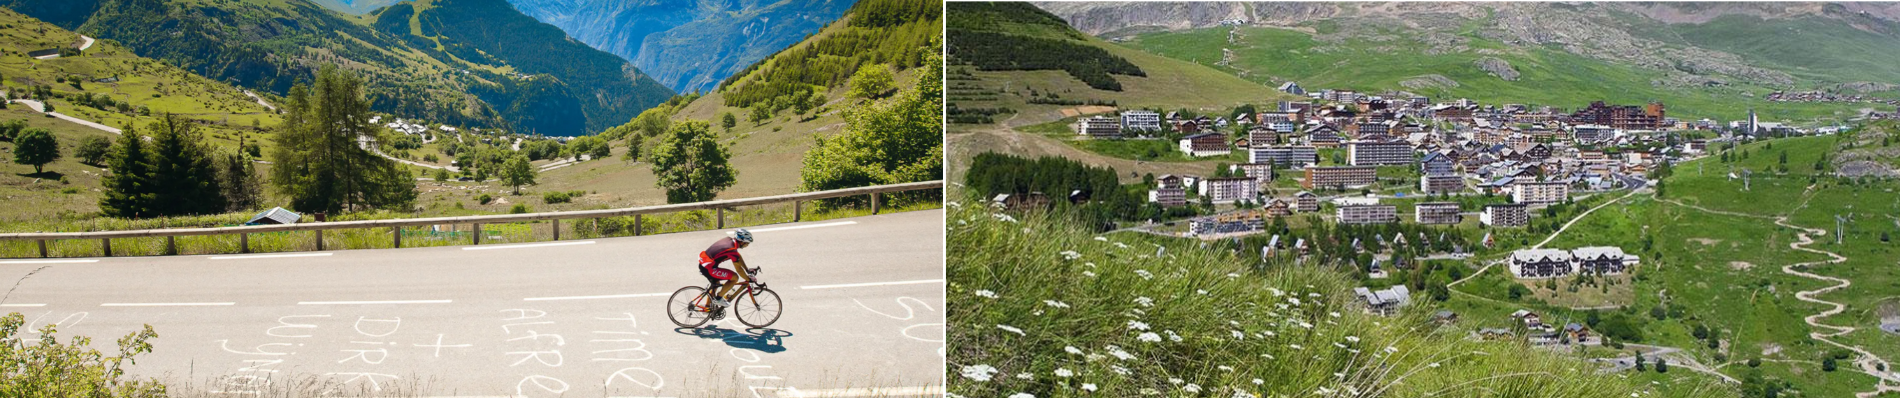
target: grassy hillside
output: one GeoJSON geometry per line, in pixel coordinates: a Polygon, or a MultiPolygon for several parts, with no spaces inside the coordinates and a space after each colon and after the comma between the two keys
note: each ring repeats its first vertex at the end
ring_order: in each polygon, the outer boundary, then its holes
{"type": "Polygon", "coordinates": [[[500,0],[464,0],[401,4],[414,14],[379,25],[376,16],[350,16],[301,0],[201,1],[197,0],[75,0],[97,9],[81,19],[73,19],[68,11],[17,3],[18,11],[61,19],[60,25],[98,37],[117,40],[143,56],[159,59],[203,75],[266,93],[284,94],[296,82],[308,80],[319,65],[333,63],[366,75],[374,110],[451,124],[529,130],[551,135],[578,135],[620,123],[672,94],[618,58],[566,39],[559,30],[521,15],[500,0]]]}
{"type": "Polygon", "coordinates": [[[1050,217],[990,213],[987,206],[969,205],[953,210],[948,252],[950,313],[948,368],[951,392],[963,396],[1000,396],[1026,392],[1038,397],[1147,395],[1263,397],[1308,396],[1620,397],[1625,396],[1702,397],[1731,396],[1734,391],[1695,378],[1606,376],[1578,359],[1513,343],[1469,341],[1462,330],[1435,327],[1426,319],[1432,308],[1418,304],[1394,319],[1365,315],[1353,307],[1347,276],[1333,271],[1282,264],[1260,265],[1223,247],[1130,234],[1089,235],[1050,217]]]}
{"type": "Polygon", "coordinates": [[[1400,28],[1369,39],[1354,35],[1337,42],[1317,40],[1314,34],[1328,34],[1329,25],[1320,24],[1306,31],[1265,27],[1214,28],[1138,34],[1126,46],[1217,70],[1266,85],[1292,80],[1311,90],[1323,88],[1348,89],[1374,93],[1406,91],[1438,99],[1471,98],[1486,103],[1524,103],[1575,109],[1597,100],[1629,104],[1660,100],[1668,105],[1669,116],[1692,120],[1702,118],[1729,120],[1744,117],[1751,106],[1765,119],[1809,122],[1816,119],[1836,121],[1858,116],[1858,109],[1874,105],[1855,103],[1843,104],[1771,103],[1757,99],[1771,91],[1788,87],[1757,86],[1741,81],[1692,88],[1666,83],[1675,77],[1662,71],[1584,57],[1553,47],[1513,47],[1468,30],[1461,38],[1468,51],[1443,53],[1400,28]],[[1507,62],[1518,75],[1511,81],[1479,67],[1479,61],[1489,59],[1507,62]]]}
{"type": "Polygon", "coordinates": [[[1198,65],[1126,48],[1076,32],[1060,20],[1025,3],[952,3],[949,7],[949,67],[947,99],[951,107],[952,120],[970,112],[998,112],[989,121],[952,124],[953,132],[995,124],[1017,127],[1050,122],[1080,114],[1107,111],[1090,105],[1112,105],[1129,108],[1224,110],[1246,103],[1265,104],[1290,97],[1271,88],[1198,65]],[[1108,73],[1118,90],[1105,89],[1077,78],[1074,73],[1063,70],[1062,56],[1034,65],[1023,65],[1006,70],[980,66],[958,56],[982,46],[1009,45],[1010,38],[1045,42],[1044,48],[1066,48],[1070,51],[1092,53],[1099,51],[1105,62],[1125,62],[1140,70],[1140,75],[1108,73]]]}

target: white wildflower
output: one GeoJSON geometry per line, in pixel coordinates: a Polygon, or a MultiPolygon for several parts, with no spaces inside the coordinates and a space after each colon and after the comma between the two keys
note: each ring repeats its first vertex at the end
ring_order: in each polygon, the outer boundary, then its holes
{"type": "Polygon", "coordinates": [[[988,382],[998,370],[990,365],[980,364],[979,365],[965,366],[961,369],[961,375],[969,379],[979,382],[988,382]]]}
{"type": "Polygon", "coordinates": [[[1237,330],[1233,330],[1231,333],[1235,340],[1244,340],[1245,334],[1241,331],[1237,330]]]}
{"type": "Polygon", "coordinates": [[[1160,336],[1152,332],[1144,332],[1138,336],[1138,340],[1145,342],[1157,342],[1161,341],[1160,336]]]}
{"type": "Polygon", "coordinates": [[[1252,380],[1252,383],[1256,385],[1261,385],[1265,384],[1263,379],[1256,378],[1252,380]]]}
{"type": "Polygon", "coordinates": [[[1097,391],[1097,385],[1092,383],[1084,383],[1080,388],[1085,391],[1092,392],[1097,391]]]}
{"type": "Polygon", "coordinates": [[[1231,273],[1227,274],[1228,279],[1229,278],[1237,278],[1241,276],[1240,274],[1236,273],[1231,273]]]}
{"type": "Polygon", "coordinates": [[[1165,332],[1173,342],[1182,342],[1183,338],[1171,330],[1167,330],[1163,332],[1165,332]]]}
{"type": "Polygon", "coordinates": [[[1021,336],[1026,336],[1026,333],[1022,329],[1006,325],[998,324],[997,327],[998,328],[1005,331],[1015,333],[1021,336]]]}
{"type": "Polygon", "coordinates": [[[1066,378],[1071,377],[1075,374],[1071,370],[1064,368],[1058,368],[1053,372],[1055,376],[1066,378]]]}
{"type": "Polygon", "coordinates": [[[994,299],[999,297],[995,292],[988,290],[979,290],[974,293],[980,297],[989,298],[994,299]]]}
{"type": "Polygon", "coordinates": [[[1289,348],[1291,348],[1295,350],[1304,350],[1304,347],[1298,344],[1289,344],[1289,348]]]}
{"type": "Polygon", "coordinates": [[[1113,244],[1119,248],[1126,249],[1130,247],[1120,242],[1119,242],[1117,242],[1113,244]]]}
{"type": "Polygon", "coordinates": [[[1154,303],[1153,299],[1148,297],[1142,296],[1134,300],[1139,305],[1143,307],[1152,307],[1154,303]]]}
{"type": "Polygon", "coordinates": [[[1202,295],[1208,295],[1209,293],[1207,290],[1203,289],[1197,289],[1197,294],[1202,295]]]}
{"type": "Polygon", "coordinates": [[[1018,220],[1006,214],[997,213],[999,214],[994,214],[994,218],[999,221],[1014,223],[1018,220]]]}
{"type": "Polygon", "coordinates": [[[1141,270],[1139,269],[1134,272],[1146,280],[1153,278],[1153,274],[1146,270],[1141,270]]]}
{"type": "Polygon", "coordinates": [[[1148,330],[1151,328],[1146,323],[1134,320],[1128,320],[1127,327],[1132,330],[1148,330]]]}
{"type": "Polygon", "coordinates": [[[1035,396],[1031,394],[1027,393],[1022,393],[1021,392],[1008,396],[1008,398],[1035,398],[1035,396]]]}
{"type": "Polygon", "coordinates": [[[1107,238],[1101,236],[1098,236],[1094,237],[1094,240],[1105,242],[1109,241],[1108,240],[1107,238]]]}
{"type": "Polygon", "coordinates": [[[1097,361],[1102,360],[1106,358],[1104,355],[1091,353],[1085,356],[1085,360],[1090,361],[1097,361]]]}
{"type": "Polygon", "coordinates": [[[1109,346],[1107,347],[1109,354],[1121,360],[1130,360],[1136,357],[1116,346],[1109,346]]]}
{"type": "Polygon", "coordinates": [[[1349,342],[1356,343],[1362,340],[1359,337],[1355,336],[1346,336],[1345,339],[1349,342]]]}
{"type": "Polygon", "coordinates": [[[956,201],[948,201],[945,205],[954,209],[960,209],[962,205],[958,202],[956,201]]]}
{"type": "Polygon", "coordinates": [[[1348,347],[1346,345],[1336,342],[1330,344],[1334,345],[1336,348],[1345,349],[1348,347]]]}
{"type": "Polygon", "coordinates": [[[1235,387],[1234,391],[1234,395],[1230,398],[1260,398],[1235,387]]]}
{"type": "Polygon", "coordinates": [[[1072,250],[1066,250],[1060,253],[1066,260],[1076,260],[1080,258],[1081,254],[1072,250]]]}
{"type": "Polygon", "coordinates": [[[1062,308],[1070,308],[1070,305],[1059,301],[1051,300],[1044,300],[1044,304],[1051,307],[1062,308]]]}
{"type": "Polygon", "coordinates": [[[1434,362],[1428,365],[1429,367],[1434,368],[1440,367],[1440,363],[1434,362]]]}
{"type": "Polygon", "coordinates": [[[1129,369],[1121,366],[1111,366],[1111,370],[1116,373],[1125,376],[1133,374],[1129,369]]]}
{"type": "Polygon", "coordinates": [[[1224,371],[1231,372],[1235,371],[1235,368],[1225,365],[1219,365],[1221,366],[1217,366],[1217,369],[1224,371]]]}
{"type": "Polygon", "coordinates": [[[1072,346],[1066,346],[1064,350],[1069,354],[1080,355],[1084,353],[1083,351],[1076,347],[1072,346]]]}
{"type": "Polygon", "coordinates": [[[1310,329],[1314,327],[1314,325],[1310,323],[1303,321],[1298,322],[1298,324],[1303,328],[1305,328],[1310,329]]]}
{"type": "Polygon", "coordinates": [[[1318,395],[1329,395],[1334,394],[1335,390],[1324,387],[1319,387],[1315,393],[1318,395]]]}
{"type": "Polygon", "coordinates": [[[1169,378],[1169,382],[1172,384],[1180,385],[1185,381],[1179,378],[1169,378]]]}
{"type": "Polygon", "coordinates": [[[1096,273],[1089,271],[1084,271],[1081,273],[1085,276],[1090,277],[1096,277],[1097,275],[1096,273]]]}
{"type": "Polygon", "coordinates": [[[1279,289],[1273,288],[1268,288],[1269,292],[1275,296],[1277,297],[1280,296],[1284,296],[1285,292],[1279,289]]]}
{"type": "Polygon", "coordinates": [[[1028,380],[1034,380],[1034,375],[1030,373],[1025,372],[1023,373],[1018,373],[1015,377],[1019,379],[1028,380]]]}
{"type": "Polygon", "coordinates": [[[1287,302],[1293,305],[1301,305],[1301,301],[1299,298],[1295,297],[1288,297],[1287,302]]]}
{"type": "Polygon", "coordinates": [[[1201,392],[1201,387],[1194,383],[1190,383],[1183,387],[1183,390],[1189,393],[1197,393],[1201,392]]]}
{"type": "Polygon", "coordinates": [[[1399,349],[1394,346],[1388,346],[1384,348],[1384,351],[1388,353],[1395,353],[1399,351],[1399,349]]]}
{"type": "Polygon", "coordinates": [[[1338,318],[1342,315],[1338,312],[1329,312],[1329,316],[1333,318],[1338,318]]]}

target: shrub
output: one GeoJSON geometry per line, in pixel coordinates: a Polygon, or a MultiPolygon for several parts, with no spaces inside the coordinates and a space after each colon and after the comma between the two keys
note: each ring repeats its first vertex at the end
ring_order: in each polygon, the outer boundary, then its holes
{"type": "Polygon", "coordinates": [[[544,202],[550,204],[565,203],[569,203],[575,198],[586,195],[586,191],[578,191],[552,192],[548,192],[543,195],[544,202]]]}
{"type": "Polygon", "coordinates": [[[125,379],[120,363],[135,363],[134,356],[153,351],[148,340],[158,337],[149,324],[142,331],[131,333],[118,340],[119,356],[108,356],[90,347],[91,340],[85,336],[72,337],[67,344],[59,344],[54,336],[56,326],[48,324],[39,329],[40,336],[32,337],[20,335],[20,329],[26,324],[23,314],[13,313],[0,318],[0,363],[6,364],[6,371],[0,379],[0,391],[9,392],[8,396],[136,397],[159,397],[165,395],[165,386],[154,380],[125,379]]]}
{"type": "Polygon", "coordinates": [[[1746,363],[1747,366],[1751,368],[1756,368],[1760,366],[1762,362],[1760,358],[1750,358],[1746,363]]]}
{"type": "Polygon", "coordinates": [[[528,213],[532,211],[532,209],[524,203],[518,203],[510,208],[510,214],[521,214],[528,213]]]}
{"type": "Polygon", "coordinates": [[[489,204],[493,201],[493,197],[487,194],[482,194],[476,197],[477,200],[480,204],[485,205],[489,204]]]}

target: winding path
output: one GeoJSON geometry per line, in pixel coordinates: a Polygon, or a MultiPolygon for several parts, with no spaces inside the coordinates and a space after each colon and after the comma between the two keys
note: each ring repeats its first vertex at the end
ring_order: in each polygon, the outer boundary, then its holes
{"type": "MultiPolygon", "coordinates": [[[[1861,356],[1855,363],[1863,373],[1876,377],[1879,381],[1873,386],[1874,390],[1855,394],[1861,398],[1873,397],[1886,392],[1900,392],[1900,386],[1888,383],[1900,383],[1900,375],[1882,370],[1892,368],[1887,361],[1874,354],[1859,347],[1836,342],[1831,338],[1854,332],[1858,328],[1847,326],[1838,326],[1820,323],[1820,319],[1842,313],[1846,308],[1845,304],[1818,299],[1816,296],[1852,286],[1852,281],[1842,278],[1820,275],[1799,270],[1797,268],[1843,263],[1848,258],[1833,252],[1805,247],[1816,242],[1810,235],[1826,236],[1827,230],[1798,226],[1788,222],[1788,214],[1772,217],[1775,225],[1797,230],[1797,241],[1789,244],[1790,249],[1829,256],[1828,260],[1798,263],[1782,266],[1781,271],[1787,274],[1834,283],[1833,285],[1817,289],[1796,292],[1795,297],[1801,301],[1825,305],[1832,308],[1804,317],[1804,322],[1814,328],[1831,330],[1832,332],[1811,331],[1810,338],[1857,353],[1861,356]]],[[[1670,203],[1710,213],[1764,219],[1771,218],[1765,216],[1714,210],[1670,200],[1664,200],[1670,203]]],[[[1805,208],[1813,196],[1815,186],[1809,186],[1800,204],[1788,213],[1805,208]]]]}
{"type": "Polygon", "coordinates": [[[49,112],[45,111],[44,104],[38,101],[19,99],[15,99],[8,102],[27,105],[31,109],[35,111],[51,115],[59,119],[115,134],[123,134],[121,129],[108,126],[94,122],[70,116],[56,112],[49,112]]]}

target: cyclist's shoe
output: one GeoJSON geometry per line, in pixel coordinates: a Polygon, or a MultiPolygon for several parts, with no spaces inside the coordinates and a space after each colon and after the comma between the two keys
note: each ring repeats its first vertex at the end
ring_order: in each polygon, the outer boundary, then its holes
{"type": "Polygon", "coordinates": [[[713,307],[718,308],[725,308],[730,304],[724,299],[715,297],[712,301],[713,307]]]}

